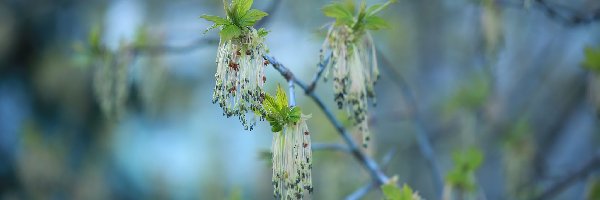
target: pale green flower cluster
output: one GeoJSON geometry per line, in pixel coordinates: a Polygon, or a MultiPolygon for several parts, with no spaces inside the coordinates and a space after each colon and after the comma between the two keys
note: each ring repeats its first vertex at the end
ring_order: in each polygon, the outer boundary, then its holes
{"type": "Polygon", "coordinates": [[[266,81],[266,77],[264,71],[267,63],[263,57],[266,51],[266,47],[263,43],[264,38],[259,35],[256,29],[248,27],[249,31],[240,37],[229,40],[222,40],[219,45],[216,59],[217,69],[215,76],[216,80],[213,96],[213,103],[218,103],[223,110],[225,116],[229,117],[234,116],[238,117],[246,130],[252,130],[256,122],[256,118],[262,118],[255,115],[255,112],[264,112],[261,104],[264,99],[263,87],[266,81]]]}
{"type": "Polygon", "coordinates": [[[302,115],[298,123],[290,124],[285,127],[282,131],[273,134],[272,150],[273,170],[272,181],[274,188],[274,196],[278,199],[302,199],[306,191],[310,193],[313,190],[311,177],[312,159],[310,133],[306,124],[306,120],[311,116],[302,115]]]}
{"type": "Polygon", "coordinates": [[[332,52],[331,60],[328,65],[330,71],[325,73],[332,73],[334,90],[334,99],[340,109],[345,108],[350,118],[357,130],[363,137],[363,146],[367,147],[367,143],[370,139],[370,134],[367,117],[368,115],[368,99],[370,98],[375,102],[374,86],[379,76],[378,66],[376,56],[376,52],[371,35],[367,32],[355,33],[349,26],[342,25],[340,26],[332,26],[327,34],[327,38],[324,44],[324,49],[328,49],[332,52]]]}

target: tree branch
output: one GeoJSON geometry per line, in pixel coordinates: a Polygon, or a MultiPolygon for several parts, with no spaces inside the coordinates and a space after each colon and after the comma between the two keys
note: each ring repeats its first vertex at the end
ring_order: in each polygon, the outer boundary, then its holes
{"type": "Polygon", "coordinates": [[[346,153],[351,153],[350,149],[345,146],[341,144],[330,144],[316,143],[312,145],[312,149],[313,151],[320,150],[327,150],[340,151],[346,153]]]}
{"type": "MultiPolygon", "coordinates": [[[[356,200],[361,198],[368,194],[369,192],[375,188],[374,182],[370,180],[370,182],[356,190],[356,191],[349,195],[344,199],[348,200],[356,200]]],[[[396,153],[397,151],[395,147],[388,151],[384,156],[381,161],[381,165],[384,170],[388,166],[391,161],[391,160],[396,153]]]]}
{"type": "MultiPolygon", "coordinates": [[[[416,137],[418,146],[421,153],[429,165],[432,173],[432,177],[433,181],[438,197],[441,197],[443,191],[444,183],[443,177],[439,163],[437,161],[436,156],[431,143],[429,140],[426,128],[423,117],[419,110],[419,107],[415,98],[414,94],[400,73],[393,69],[391,62],[383,55],[379,53],[379,58],[382,62],[384,67],[390,71],[394,75],[391,79],[399,87],[403,95],[402,96],[412,109],[411,113],[414,118],[415,125],[417,129],[415,132],[416,137]]],[[[376,50],[380,53],[382,51],[376,50]]]]}
{"type": "Polygon", "coordinates": [[[282,75],[288,80],[293,80],[294,83],[304,90],[306,95],[310,97],[324,113],[328,119],[334,126],[342,138],[348,146],[352,154],[362,165],[370,174],[373,180],[378,184],[386,184],[389,178],[384,174],[376,162],[362,152],[359,147],[350,136],[346,129],[342,126],[340,122],[334,117],[332,112],[327,108],[324,105],[320,98],[313,93],[307,93],[308,89],[307,85],[301,81],[295,78],[289,69],[272,57],[267,55],[263,57],[282,75]]]}
{"type": "Polygon", "coordinates": [[[600,169],[600,151],[594,155],[594,157],[585,164],[582,167],[571,174],[566,176],[561,180],[552,185],[542,192],[536,199],[542,200],[544,199],[548,199],[558,194],[565,189],[566,189],[574,183],[581,179],[585,178],[593,172],[600,169]]]}
{"type": "Polygon", "coordinates": [[[535,0],[536,3],[539,4],[539,8],[550,18],[557,20],[567,25],[574,26],[588,24],[600,20],[600,9],[596,9],[596,10],[590,13],[578,13],[574,11],[571,11],[571,15],[563,15],[564,11],[562,12],[555,6],[551,5],[545,0],[535,0]]]}

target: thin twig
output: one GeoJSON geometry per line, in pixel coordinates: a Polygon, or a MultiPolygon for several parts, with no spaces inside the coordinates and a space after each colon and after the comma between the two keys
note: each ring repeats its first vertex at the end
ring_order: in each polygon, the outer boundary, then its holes
{"type": "Polygon", "coordinates": [[[308,89],[307,85],[301,81],[295,78],[289,69],[272,57],[267,55],[263,57],[282,75],[288,80],[293,80],[295,84],[304,90],[306,95],[310,97],[318,106],[324,113],[328,119],[334,126],[342,138],[348,146],[353,155],[362,165],[366,169],[367,169],[371,176],[377,184],[383,184],[387,183],[389,178],[382,172],[378,164],[373,160],[362,152],[357,144],[356,144],[347,131],[341,124],[333,115],[333,114],[323,103],[320,98],[313,93],[306,93],[308,89]]]}
{"type": "Polygon", "coordinates": [[[313,92],[322,74],[326,68],[332,55],[330,52],[327,57],[317,64],[318,70],[310,84],[308,86],[306,93],[309,94],[313,92]]]}
{"type": "MultiPolygon", "coordinates": [[[[370,182],[358,189],[354,192],[349,195],[344,199],[349,200],[354,200],[359,199],[363,197],[368,194],[371,190],[375,189],[373,180],[372,182],[371,180],[370,182]]],[[[390,164],[391,160],[398,150],[394,147],[385,154],[380,162],[383,169],[388,168],[386,167],[390,164]]]]}
{"type": "MultiPolygon", "coordinates": [[[[420,151],[423,155],[430,167],[432,174],[433,181],[438,197],[441,197],[443,191],[444,183],[443,177],[439,163],[437,161],[436,156],[431,143],[429,140],[424,120],[419,110],[419,107],[415,98],[414,94],[400,73],[395,70],[392,66],[390,62],[384,55],[380,54],[379,60],[383,61],[383,66],[390,71],[393,76],[392,79],[401,90],[402,96],[412,109],[415,109],[410,113],[413,115],[415,123],[417,129],[415,132],[418,145],[420,151]]],[[[376,50],[380,52],[382,51],[376,50]]]]}
{"type": "Polygon", "coordinates": [[[361,187],[354,192],[349,195],[344,199],[349,200],[357,200],[363,197],[367,194],[373,189],[375,188],[375,184],[372,181],[367,184],[361,187]]]}
{"type": "Polygon", "coordinates": [[[579,169],[549,187],[541,193],[536,199],[549,199],[554,196],[558,194],[565,189],[566,189],[574,183],[581,179],[585,178],[593,172],[600,169],[600,151],[594,155],[594,157],[585,164],[579,169]]]}

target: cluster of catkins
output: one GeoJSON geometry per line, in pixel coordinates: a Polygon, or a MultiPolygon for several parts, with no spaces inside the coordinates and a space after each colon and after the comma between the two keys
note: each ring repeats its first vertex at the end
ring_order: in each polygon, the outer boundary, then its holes
{"type": "Polygon", "coordinates": [[[215,75],[216,81],[213,96],[213,103],[218,103],[224,112],[223,114],[228,117],[237,116],[240,120],[246,130],[252,130],[256,122],[256,118],[261,118],[253,113],[255,112],[264,113],[261,105],[264,97],[263,87],[266,81],[264,69],[268,63],[263,57],[266,51],[266,47],[263,43],[264,38],[260,37],[256,29],[249,27],[248,33],[236,38],[230,40],[220,41],[216,58],[217,70],[215,75]]]}
{"type": "Polygon", "coordinates": [[[310,116],[303,115],[297,123],[287,125],[281,132],[273,133],[272,151],[273,168],[272,183],[274,187],[274,197],[278,199],[303,199],[305,191],[312,192],[313,189],[311,180],[312,158],[310,136],[306,121],[310,116]]]}
{"type": "Polygon", "coordinates": [[[346,25],[332,25],[328,32],[323,48],[331,50],[331,57],[328,66],[331,72],[327,71],[325,73],[332,73],[334,94],[334,99],[340,109],[345,108],[351,121],[363,137],[363,146],[367,148],[367,144],[370,139],[370,134],[367,117],[368,113],[368,100],[370,97],[375,104],[374,86],[379,76],[378,67],[376,57],[376,52],[372,38],[367,31],[356,32],[346,25]]]}

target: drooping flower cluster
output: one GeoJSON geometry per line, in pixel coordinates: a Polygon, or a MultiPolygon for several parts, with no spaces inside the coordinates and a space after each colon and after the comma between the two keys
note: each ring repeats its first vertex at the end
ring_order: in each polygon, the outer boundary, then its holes
{"type": "Polygon", "coordinates": [[[312,192],[313,190],[311,176],[312,162],[312,158],[310,137],[310,133],[306,124],[306,120],[311,116],[302,115],[298,123],[289,124],[281,131],[273,134],[272,150],[273,170],[272,181],[274,188],[274,196],[278,199],[303,199],[305,191],[312,192]]]}
{"type": "Polygon", "coordinates": [[[351,120],[363,136],[364,147],[370,138],[370,133],[367,120],[368,110],[368,99],[371,98],[375,102],[374,86],[379,76],[375,49],[371,38],[369,34],[356,35],[348,26],[333,26],[330,30],[324,47],[331,50],[332,54],[331,60],[329,64],[333,79],[334,93],[334,99],[340,109],[345,108],[351,120]]]}
{"type": "Polygon", "coordinates": [[[387,27],[387,25],[384,19],[374,15],[395,1],[396,0],[392,0],[382,4],[377,4],[367,8],[363,1],[358,10],[352,1],[340,2],[329,4],[323,8],[324,14],[337,20],[331,25],[322,48],[331,51],[331,57],[328,66],[332,74],[334,90],[334,99],[340,109],[345,108],[350,118],[357,130],[363,137],[363,146],[367,148],[367,143],[370,139],[370,133],[367,120],[368,112],[368,98],[375,102],[374,86],[379,76],[376,52],[371,35],[369,34],[368,30],[376,30],[387,27]]]}
{"type": "Polygon", "coordinates": [[[256,122],[256,117],[253,111],[264,112],[261,105],[264,98],[263,86],[266,81],[266,77],[264,71],[265,61],[263,57],[266,50],[263,39],[254,28],[249,28],[247,34],[241,36],[230,40],[221,41],[219,45],[216,59],[217,67],[217,71],[215,75],[216,81],[213,96],[213,103],[218,103],[223,110],[225,116],[229,117],[233,116],[237,116],[243,124],[244,128],[252,130],[256,122]]]}
{"type": "Polygon", "coordinates": [[[226,0],[223,0],[225,12],[228,15],[224,18],[218,16],[206,15],[200,17],[215,23],[208,30],[221,27],[219,34],[220,38],[216,61],[217,67],[217,71],[215,75],[216,81],[213,96],[213,103],[218,103],[223,110],[223,114],[228,117],[237,116],[240,120],[246,130],[252,130],[256,122],[256,115],[265,116],[261,104],[264,99],[263,86],[266,81],[266,77],[264,73],[264,68],[268,63],[263,57],[266,51],[266,47],[263,43],[267,32],[263,29],[256,30],[253,26],[257,21],[268,15],[267,13],[256,9],[251,9],[254,0],[233,0],[228,4],[226,0]]]}

